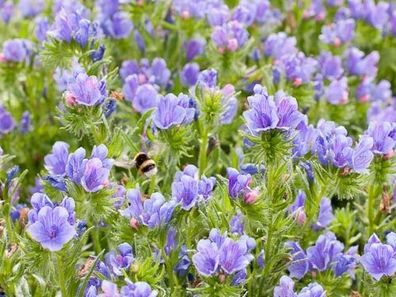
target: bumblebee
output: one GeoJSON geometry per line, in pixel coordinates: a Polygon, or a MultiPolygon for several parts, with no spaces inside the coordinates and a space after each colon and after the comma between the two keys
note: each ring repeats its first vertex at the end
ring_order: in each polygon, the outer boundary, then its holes
{"type": "Polygon", "coordinates": [[[139,174],[145,175],[145,176],[149,178],[156,174],[157,172],[157,168],[155,163],[147,154],[143,152],[138,152],[140,153],[136,154],[133,160],[133,163],[137,169],[139,174]]]}

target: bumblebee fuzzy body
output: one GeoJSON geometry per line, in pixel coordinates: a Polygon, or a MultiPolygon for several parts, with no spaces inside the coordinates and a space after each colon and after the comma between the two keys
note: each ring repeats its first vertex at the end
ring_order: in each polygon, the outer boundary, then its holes
{"type": "Polygon", "coordinates": [[[156,174],[157,172],[157,168],[155,163],[147,154],[143,152],[139,152],[134,158],[133,162],[139,173],[140,174],[147,176],[145,177],[150,177],[156,174]]]}

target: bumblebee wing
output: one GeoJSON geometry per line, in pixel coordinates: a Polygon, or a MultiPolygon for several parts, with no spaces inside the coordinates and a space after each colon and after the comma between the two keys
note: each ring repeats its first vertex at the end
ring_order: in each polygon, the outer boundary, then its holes
{"type": "Polygon", "coordinates": [[[114,166],[127,169],[131,169],[131,168],[135,167],[136,163],[134,160],[125,160],[121,159],[123,160],[115,160],[113,164],[114,164],[114,166]]]}

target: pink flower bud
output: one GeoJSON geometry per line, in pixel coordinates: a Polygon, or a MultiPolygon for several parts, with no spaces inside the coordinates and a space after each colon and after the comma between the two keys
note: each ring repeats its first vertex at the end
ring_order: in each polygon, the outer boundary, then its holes
{"type": "Polygon", "coordinates": [[[348,101],[348,97],[349,95],[347,91],[344,91],[342,97],[341,102],[342,104],[346,104],[348,101]]]}
{"type": "Polygon", "coordinates": [[[0,53],[0,63],[6,63],[7,61],[3,53],[0,53]]]}
{"type": "Polygon", "coordinates": [[[297,87],[301,85],[302,83],[302,79],[300,78],[295,78],[293,82],[293,86],[297,87]]]}
{"type": "Polygon", "coordinates": [[[387,160],[391,159],[393,156],[394,158],[395,152],[396,151],[393,150],[389,151],[386,155],[385,153],[384,159],[387,160]]]}
{"type": "Polygon", "coordinates": [[[226,275],[224,273],[220,273],[219,275],[219,279],[220,283],[224,283],[226,279],[226,275]]]}
{"type": "Polygon", "coordinates": [[[369,95],[368,94],[361,96],[360,98],[359,96],[359,100],[361,103],[365,103],[369,101],[369,95]]]}
{"type": "Polygon", "coordinates": [[[341,45],[341,41],[340,38],[336,37],[334,40],[334,45],[335,47],[339,47],[341,45]]]}
{"type": "Polygon", "coordinates": [[[139,222],[136,220],[138,219],[132,218],[131,217],[129,225],[134,229],[137,230],[139,229],[139,222]]]}
{"type": "Polygon", "coordinates": [[[72,93],[70,92],[65,92],[65,101],[66,105],[71,106],[69,107],[76,105],[76,99],[72,93]]]}
{"type": "Polygon", "coordinates": [[[325,12],[323,11],[319,13],[315,18],[317,21],[322,21],[325,17],[325,12]]]}
{"type": "Polygon", "coordinates": [[[300,225],[304,225],[306,221],[307,218],[303,207],[301,207],[297,209],[295,213],[295,218],[296,222],[300,225]]]}
{"type": "Polygon", "coordinates": [[[259,195],[259,191],[256,189],[255,189],[248,192],[244,195],[244,202],[247,204],[251,204],[255,203],[259,195]]]}
{"type": "Polygon", "coordinates": [[[233,38],[229,40],[228,39],[227,48],[228,50],[232,51],[236,51],[238,48],[238,43],[237,39],[233,38]]]}
{"type": "Polygon", "coordinates": [[[181,15],[182,19],[189,19],[191,16],[189,11],[185,10],[183,11],[182,11],[181,15]]]}

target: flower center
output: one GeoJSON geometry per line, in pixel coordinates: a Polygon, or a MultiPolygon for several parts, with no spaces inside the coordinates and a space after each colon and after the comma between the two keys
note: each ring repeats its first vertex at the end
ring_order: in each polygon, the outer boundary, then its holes
{"type": "Polygon", "coordinates": [[[49,237],[52,239],[56,237],[58,231],[58,227],[56,225],[52,225],[49,230],[49,237]]]}

